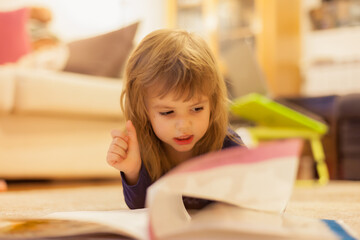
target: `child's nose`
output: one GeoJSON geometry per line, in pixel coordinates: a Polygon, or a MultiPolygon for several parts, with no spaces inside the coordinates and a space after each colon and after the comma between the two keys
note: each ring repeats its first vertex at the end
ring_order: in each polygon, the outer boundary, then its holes
{"type": "Polygon", "coordinates": [[[191,121],[189,119],[185,118],[179,118],[176,122],[176,128],[180,131],[186,131],[190,129],[191,125],[191,121]]]}

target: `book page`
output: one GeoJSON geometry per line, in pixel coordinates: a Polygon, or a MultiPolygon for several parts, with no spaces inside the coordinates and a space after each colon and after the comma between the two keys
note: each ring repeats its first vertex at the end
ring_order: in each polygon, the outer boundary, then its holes
{"type": "MultiPolygon", "coordinates": [[[[127,210],[105,211],[84,211],[62,212],[58,212],[47,215],[43,218],[29,219],[23,219],[9,220],[6,222],[2,219],[2,226],[0,226],[0,239],[45,239],[49,238],[58,239],[64,239],[76,236],[77,238],[84,237],[92,237],[99,236],[99,233],[108,234],[108,236],[112,236],[116,235],[118,239],[127,238],[144,239],[148,239],[148,218],[147,209],[141,209],[137,210],[127,210]]],[[[105,235],[100,235],[100,238],[105,238],[105,235]]]]}
{"type": "Polygon", "coordinates": [[[253,239],[265,240],[274,239],[296,239],[300,240],[309,239],[327,240],[346,239],[353,239],[350,234],[343,238],[340,236],[323,221],[319,219],[301,217],[285,214],[278,214],[271,212],[259,211],[241,208],[233,205],[221,203],[216,203],[206,207],[206,208],[191,215],[191,223],[185,228],[173,232],[165,237],[159,239],[185,239],[189,240],[192,239],[196,240],[203,239],[253,239]]]}
{"type": "Polygon", "coordinates": [[[148,218],[147,209],[139,209],[135,210],[97,211],[89,211],[67,212],[60,212],[47,215],[47,218],[54,219],[64,219],[82,221],[101,224],[109,227],[113,229],[117,229],[119,233],[123,233],[124,235],[133,237],[137,239],[147,239],[148,218]]]}
{"type": "Polygon", "coordinates": [[[185,208],[181,199],[182,196],[192,197],[213,200],[230,204],[243,208],[271,212],[278,214],[283,212],[290,198],[296,177],[299,157],[303,141],[296,139],[267,143],[253,149],[236,147],[204,155],[183,163],[158,180],[148,189],[146,203],[149,209],[150,224],[154,235],[161,238],[176,232],[185,231],[192,224],[192,220],[185,208]]]}
{"type": "Polygon", "coordinates": [[[249,149],[237,147],[201,156],[185,162],[172,170],[148,188],[146,203],[148,208],[136,210],[96,211],[60,212],[51,214],[42,219],[29,219],[7,225],[0,225],[0,239],[46,239],[51,236],[55,239],[64,239],[74,237],[87,237],[94,239],[107,239],[128,237],[138,239],[271,239],[354,239],[338,221],[307,218],[288,215],[283,213],[291,195],[296,176],[298,163],[298,157],[301,151],[302,141],[294,139],[267,143],[253,149],[249,149]],[[183,196],[208,199],[216,201],[201,210],[188,212],[185,208],[182,200],[183,196]]]}

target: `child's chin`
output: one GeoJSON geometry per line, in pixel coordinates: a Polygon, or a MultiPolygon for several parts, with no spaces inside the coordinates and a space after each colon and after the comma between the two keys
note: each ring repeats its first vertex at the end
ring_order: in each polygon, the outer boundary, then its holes
{"type": "Polygon", "coordinates": [[[193,148],[193,144],[189,144],[187,145],[181,145],[173,146],[176,151],[181,152],[188,152],[192,150],[193,148]]]}

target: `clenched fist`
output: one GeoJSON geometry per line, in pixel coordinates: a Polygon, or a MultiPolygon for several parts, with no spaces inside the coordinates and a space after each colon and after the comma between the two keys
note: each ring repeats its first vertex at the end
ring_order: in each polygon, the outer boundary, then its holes
{"type": "Polygon", "coordinates": [[[139,177],[139,173],[141,166],[141,160],[139,147],[136,133],[136,129],[129,119],[126,123],[126,132],[118,130],[114,130],[110,133],[113,139],[110,145],[107,155],[107,160],[108,164],[115,168],[124,173],[127,183],[131,185],[136,184],[139,177]]]}

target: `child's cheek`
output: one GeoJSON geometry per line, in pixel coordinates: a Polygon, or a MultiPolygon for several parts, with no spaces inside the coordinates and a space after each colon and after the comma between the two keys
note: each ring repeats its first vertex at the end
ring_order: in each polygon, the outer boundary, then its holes
{"type": "Polygon", "coordinates": [[[155,134],[159,139],[163,141],[163,137],[164,133],[165,132],[167,131],[166,127],[163,122],[163,119],[161,117],[157,117],[156,114],[152,119],[151,123],[152,125],[153,130],[155,134]]]}

